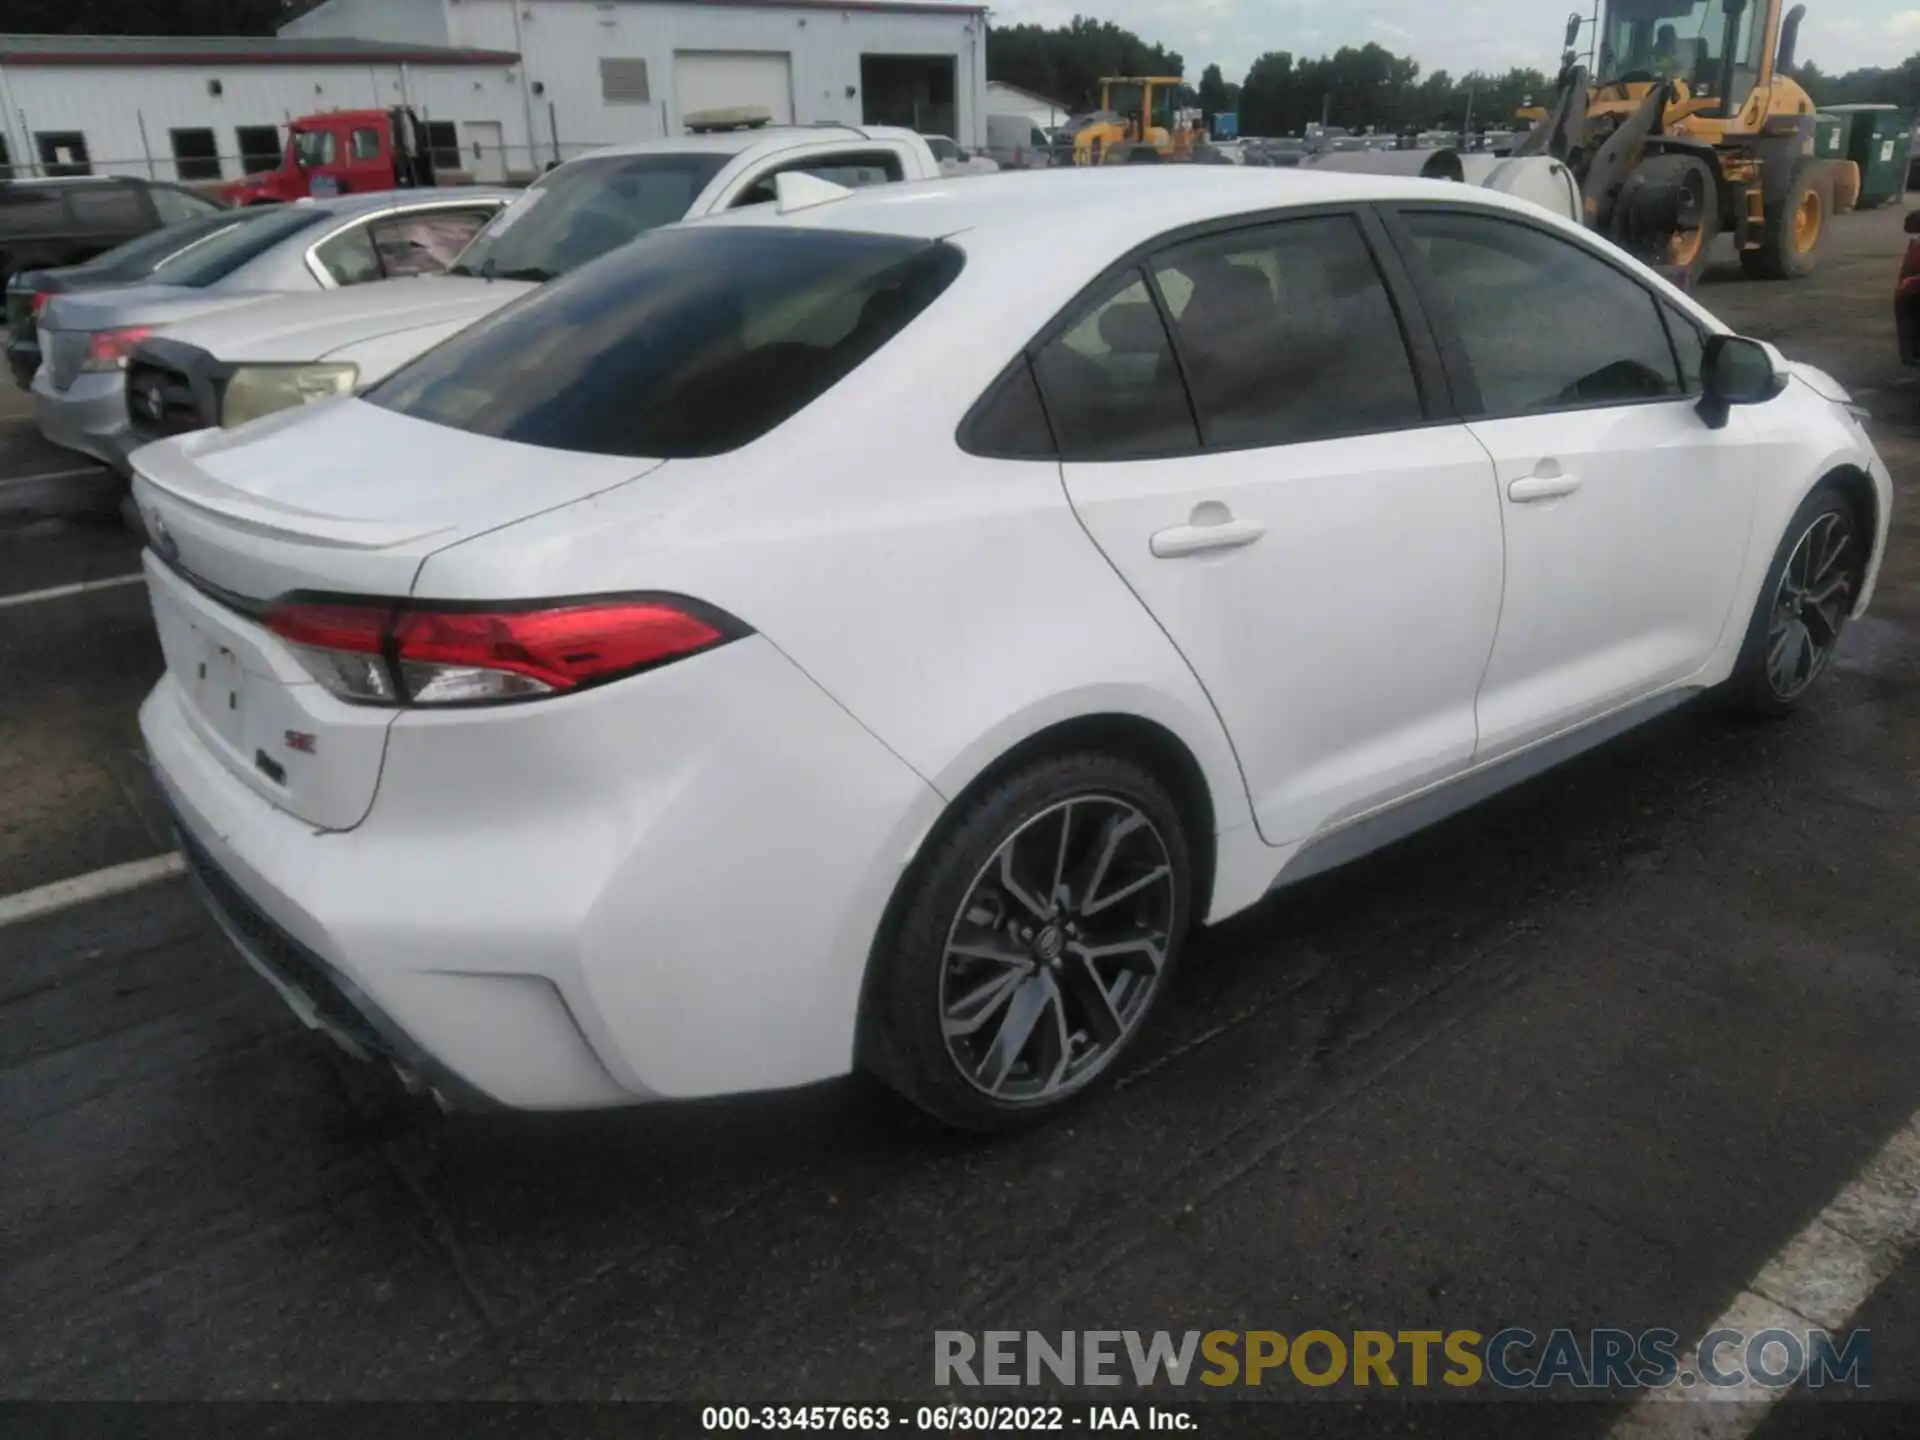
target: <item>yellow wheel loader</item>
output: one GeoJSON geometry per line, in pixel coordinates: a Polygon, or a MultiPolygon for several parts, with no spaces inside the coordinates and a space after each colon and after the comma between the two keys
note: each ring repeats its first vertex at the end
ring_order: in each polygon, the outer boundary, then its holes
{"type": "Polygon", "coordinates": [[[1579,181],[1586,223],[1688,284],[1704,267],[1713,238],[1730,231],[1749,275],[1780,279],[1804,276],[1815,267],[1833,207],[1833,166],[1814,156],[1815,106],[1790,72],[1804,4],[1782,17],[1783,0],[1607,0],[1600,13],[1594,74],[1578,63],[1575,47],[1586,16],[1570,16],[1558,98],[1551,110],[1530,112],[1537,124],[1513,151],[1516,156],[1547,155],[1565,162],[1579,181]]]}
{"type": "Polygon", "coordinates": [[[1174,102],[1182,78],[1163,77],[1102,77],[1100,108],[1074,121],[1074,164],[1079,165],[1189,159],[1195,132],[1175,119],[1174,102]]]}

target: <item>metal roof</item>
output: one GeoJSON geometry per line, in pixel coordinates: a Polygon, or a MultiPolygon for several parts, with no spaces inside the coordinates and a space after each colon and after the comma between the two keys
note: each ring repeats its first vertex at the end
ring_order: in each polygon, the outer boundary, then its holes
{"type": "Polygon", "coordinates": [[[422,65],[515,65],[522,58],[514,52],[417,45],[350,38],[272,37],[37,35],[0,35],[0,65],[43,66],[68,65],[327,65],[380,63],[422,65]]]}

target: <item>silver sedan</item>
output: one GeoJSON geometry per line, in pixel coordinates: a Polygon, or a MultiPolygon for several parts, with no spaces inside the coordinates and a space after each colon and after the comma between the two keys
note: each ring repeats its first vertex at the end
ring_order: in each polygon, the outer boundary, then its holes
{"type": "Polygon", "coordinates": [[[501,188],[452,187],[360,194],[260,208],[242,223],[160,266],[140,285],[54,297],[38,317],[43,359],[31,387],[41,432],[53,443],[95,457],[124,472],[126,456],[134,446],[123,403],[125,358],[141,340],[172,323],[273,295],[328,290],[396,277],[437,273],[450,264],[477,230],[519,192],[501,188]]]}

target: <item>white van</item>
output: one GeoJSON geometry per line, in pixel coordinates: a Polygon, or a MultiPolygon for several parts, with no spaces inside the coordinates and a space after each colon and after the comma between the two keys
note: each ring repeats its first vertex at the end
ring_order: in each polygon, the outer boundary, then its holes
{"type": "Polygon", "coordinates": [[[987,154],[1004,168],[1044,168],[1051,162],[1051,143],[1046,133],[1027,116],[1008,114],[989,114],[987,118],[987,154]]]}

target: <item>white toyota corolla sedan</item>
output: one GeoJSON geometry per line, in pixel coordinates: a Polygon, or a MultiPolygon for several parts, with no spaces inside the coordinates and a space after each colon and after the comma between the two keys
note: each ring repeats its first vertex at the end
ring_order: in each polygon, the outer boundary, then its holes
{"type": "Polygon", "coordinates": [[[653,234],[506,308],[358,396],[149,447],[135,456],[153,606],[168,665],[141,722],[192,869],[232,941],[305,1020],[452,1100],[562,1109],[798,1085],[865,1067],[944,1120],[980,1129],[1045,1114],[1110,1075],[1150,1021],[1192,929],[1417,828],[1709,689],[1774,714],[1803,701],[1871,591],[1889,523],[1890,477],[1836,382],[1745,338],[1599,240],[1524,204],[1458,186],[1273,170],[1147,168],[1001,175],[849,193],[783,177],[779,204],[653,234]]]}

